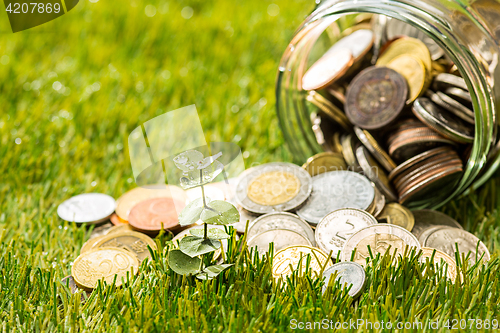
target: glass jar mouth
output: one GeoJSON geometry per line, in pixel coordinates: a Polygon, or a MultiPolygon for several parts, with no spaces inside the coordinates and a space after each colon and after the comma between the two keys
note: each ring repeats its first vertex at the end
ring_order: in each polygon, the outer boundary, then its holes
{"type": "MultiPolygon", "coordinates": [[[[447,57],[454,63],[464,79],[470,92],[475,120],[475,129],[474,140],[470,154],[464,166],[462,177],[456,181],[452,191],[418,203],[413,208],[439,207],[454,197],[464,192],[474,181],[485,164],[491,145],[495,143],[496,133],[496,118],[494,104],[493,79],[488,70],[488,59],[485,51],[472,47],[466,48],[467,42],[461,39],[461,36],[456,34],[456,29],[444,20],[441,9],[423,2],[421,6],[398,1],[358,0],[337,1],[333,0],[318,4],[316,8],[306,19],[296,32],[282,58],[278,72],[276,93],[278,118],[286,140],[295,156],[305,160],[303,150],[308,151],[309,156],[322,150],[317,143],[314,134],[311,130],[311,122],[301,94],[301,77],[307,69],[307,62],[314,45],[322,33],[335,22],[348,15],[365,13],[381,15],[407,23],[417,28],[428,36],[443,49],[447,57]],[[293,131],[298,131],[304,142],[296,142],[293,131]]],[[[480,26],[482,25],[473,18],[469,11],[457,8],[455,15],[461,15],[467,20],[480,26]]]]}

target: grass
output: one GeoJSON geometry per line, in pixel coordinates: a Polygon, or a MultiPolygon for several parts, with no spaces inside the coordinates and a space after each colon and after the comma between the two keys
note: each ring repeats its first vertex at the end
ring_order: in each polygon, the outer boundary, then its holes
{"type": "Polygon", "coordinates": [[[84,0],[68,14],[50,23],[21,33],[10,34],[5,13],[0,14],[0,31],[4,32],[0,41],[0,181],[0,316],[2,332],[59,331],[116,332],[161,330],[171,332],[254,331],[271,332],[290,331],[290,320],[317,321],[326,318],[342,321],[359,319],[393,321],[464,319],[500,319],[499,295],[500,195],[496,190],[500,181],[498,176],[467,197],[455,200],[442,209],[483,240],[494,255],[488,266],[463,268],[464,283],[453,285],[411,258],[407,258],[398,266],[391,265],[390,257],[375,258],[367,271],[368,285],[360,299],[353,301],[341,289],[331,290],[322,296],[320,283],[310,276],[293,278],[285,286],[272,282],[269,259],[258,260],[232,240],[227,261],[238,263],[220,278],[209,282],[177,276],[169,269],[162,252],[156,253],[153,264],[141,266],[141,273],[122,288],[99,287],[84,304],[59,281],[70,273],[70,266],[91,230],[58,220],[56,206],[71,195],[94,191],[117,196],[134,186],[127,148],[127,134],[141,123],[159,114],[190,104],[196,104],[208,141],[236,141],[247,154],[246,164],[290,159],[278,128],[274,110],[274,80],[280,57],[295,29],[312,7],[312,1],[275,1],[280,10],[277,16],[268,15],[269,2],[197,1],[148,2],[133,1],[121,3],[100,1],[93,3],[84,0]],[[193,17],[185,20],[180,13],[187,5],[193,9],[193,17]],[[153,5],[157,12],[152,18],[145,15],[145,5],[153,5]]]}

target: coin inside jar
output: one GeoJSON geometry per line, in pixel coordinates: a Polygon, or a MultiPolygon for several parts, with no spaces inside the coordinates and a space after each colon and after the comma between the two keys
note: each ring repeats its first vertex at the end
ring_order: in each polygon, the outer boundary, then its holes
{"type": "Polygon", "coordinates": [[[329,85],[346,73],[346,72],[353,63],[354,59],[351,51],[347,48],[343,48],[329,54],[324,55],[309,68],[302,78],[302,88],[305,90],[314,90],[321,89],[329,85]]]}
{"type": "Polygon", "coordinates": [[[394,70],[402,75],[406,80],[408,84],[409,90],[409,94],[407,104],[409,104],[412,102],[423,93],[423,91],[427,84],[427,78],[426,69],[424,63],[419,59],[411,55],[407,54],[403,54],[391,60],[386,66],[394,70]]]}
{"type": "Polygon", "coordinates": [[[347,240],[355,233],[363,228],[377,223],[377,220],[373,216],[366,212],[361,210],[349,208],[344,208],[332,212],[325,216],[316,227],[315,238],[319,248],[326,253],[330,253],[332,250],[332,257],[336,258],[347,240]]]}
{"type": "Polygon", "coordinates": [[[358,231],[348,239],[343,248],[341,254],[342,261],[350,261],[354,249],[356,249],[353,261],[362,265],[366,265],[366,259],[370,257],[368,246],[374,256],[378,253],[383,255],[390,249],[390,255],[402,256],[405,250],[406,246],[413,247],[416,251],[420,250],[420,245],[417,239],[407,230],[399,226],[384,224],[374,224],[358,231]]]}
{"type": "Polygon", "coordinates": [[[383,127],[394,121],[402,111],[406,103],[408,92],[407,82],[403,76],[392,69],[384,67],[370,67],[360,72],[352,81],[349,85],[346,96],[345,112],[350,122],[364,129],[378,129],[383,127]]]}
{"type": "Polygon", "coordinates": [[[382,148],[373,137],[367,130],[363,130],[356,126],[354,128],[355,133],[358,138],[366,148],[381,165],[390,173],[397,165],[390,157],[382,148]]]}

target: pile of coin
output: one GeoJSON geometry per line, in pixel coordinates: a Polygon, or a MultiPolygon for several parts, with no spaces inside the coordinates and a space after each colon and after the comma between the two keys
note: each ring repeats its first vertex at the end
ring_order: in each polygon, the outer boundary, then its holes
{"type": "Polygon", "coordinates": [[[401,21],[376,15],[346,30],[340,37],[303,75],[301,85],[310,106],[312,127],[318,141],[326,151],[341,154],[349,170],[363,172],[378,188],[387,200],[418,206],[438,188],[444,197],[453,190],[453,185],[462,177],[464,161],[468,158],[474,138],[474,115],[471,98],[465,82],[454,65],[439,46],[419,30],[401,21]],[[445,148],[437,156],[429,152],[437,148],[445,148]],[[399,176],[386,177],[399,167],[399,176]]]}

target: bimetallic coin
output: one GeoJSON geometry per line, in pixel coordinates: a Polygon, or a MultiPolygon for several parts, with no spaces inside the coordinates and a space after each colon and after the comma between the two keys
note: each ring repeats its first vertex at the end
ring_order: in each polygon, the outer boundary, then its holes
{"type": "Polygon", "coordinates": [[[321,174],[325,172],[333,171],[346,170],[347,166],[342,154],[338,153],[328,152],[323,152],[315,155],[309,158],[303,166],[303,167],[312,177],[321,174]]]}
{"type": "Polygon", "coordinates": [[[403,76],[392,69],[384,67],[370,67],[360,72],[349,84],[346,96],[345,112],[347,117],[351,123],[365,129],[379,129],[389,124],[395,120],[401,112],[406,103],[408,92],[407,82],[403,76]]]}
{"type": "Polygon", "coordinates": [[[312,245],[316,245],[315,240],[314,232],[310,225],[299,217],[297,215],[285,212],[277,212],[263,215],[254,220],[249,226],[247,233],[247,238],[249,239],[257,235],[266,231],[280,229],[286,229],[294,231],[306,237],[310,241],[312,245]]]}
{"type": "Polygon", "coordinates": [[[123,281],[130,273],[134,274],[138,271],[139,263],[138,259],[131,253],[119,248],[100,248],[99,250],[84,253],[77,257],[72,266],[71,272],[76,284],[81,288],[87,290],[94,289],[97,285],[99,280],[103,280],[106,284],[112,284],[116,277],[116,286],[121,286],[123,281]]]}
{"type": "Polygon", "coordinates": [[[463,229],[463,228],[457,221],[445,214],[434,210],[425,209],[423,210],[416,210],[412,212],[415,220],[414,226],[411,231],[415,236],[420,241],[422,233],[427,229],[433,226],[439,226],[439,225],[463,229]]]}
{"type": "Polygon", "coordinates": [[[247,244],[249,248],[255,248],[261,256],[266,254],[268,252],[270,243],[274,243],[273,244],[274,253],[284,248],[295,245],[299,245],[312,246],[311,242],[307,238],[303,236],[299,233],[295,231],[284,229],[274,229],[265,231],[254,236],[248,240],[247,244]]]}
{"type": "Polygon", "coordinates": [[[174,198],[180,201],[186,201],[187,197],[184,190],[176,186],[168,185],[162,185],[158,184],[156,185],[149,185],[146,187],[137,187],[125,193],[117,200],[116,213],[122,220],[128,221],[129,219],[128,215],[133,207],[140,202],[150,199],[157,198],[174,198]]]}
{"type": "Polygon", "coordinates": [[[129,214],[129,224],[135,229],[142,231],[155,233],[159,232],[162,228],[166,230],[174,230],[179,228],[179,224],[178,215],[185,206],[185,202],[176,200],[171,198],[153,198],[141,202],[135,205],[131,210],[129,214]]]}
{"type": "Polygon", "coordinates": [[[347,240],[341,252],[341,257],[342,261],[350,261],[351,259],[353,250],[356,249],[356,253],[353,261],[362,265],[366,265],[366,258],[370,257],[368,246],[370,247],[371,252],[374,256],[378,253],[383,255],[390,249],[390,255],[403,256],[406,246],[413,248],[417,251],[420,250],[420,245],[417,239],[407,230],[399,226],[386,224],[375,224],[360,230],[347,240]]]}
{"type": "Polygon", "coordinates": [[[310,223],[316,224],[329,213],[335,210],[343,208],[353,208],[365,210],[370,206],[374,198],[374,190],[369,180],[363,176],[351,171],[332,171],[313,177],[313,190],[306,204],[297,210],[297,215],[310,223]]]}
{"type": "Polygon", "coordinates": [[[388,203],[385,207],[379,216],[378,219],[379,222],[391,224],[400,226],[404,228],[409,231],[411,231],[414,225],[415,221],[414,217],[411,211],[407,208],[397,203],[388,203]]]}
{"type": "Polygon", "coordinates": [[[354,59],[351,51],[347,48],[339,49],[329,54],[325,54],[309,68],[302,78],[302,89],[307,90],[316,90],[324,88],[334,82],[345,74],[346,72],[353,63],[354,59]]]}
{"type": "Polygon", "coordinates": [[[413,56],[409,54],[403,54],[391,60],[391,61],[385,66],[394,70],[403,76],[406,80],[408,85],[409,91],[407,102],[409,104],[422,94],[426,86],[428,85],[427,78],[428,77],[424,63],[420,59],[413,56]]]}
{"type": "Polygon", "coordinates": [[[315,238],[319,248],[326,253],[330,253],[332,250],[332,258],[336,258],[347,240],[358,231],[366,227],[377,223],[377,220],[373,216],[366,212],[361,210],[349,208],[344,208],[332,212],[325,216],[316,227],[315,238]]]}
{"type": "Polygon", "coordinates": [[[242,207],[252,213],[261,214],[279,211],[287,211],[295,209],[304,203],[311,193],[312,188],[310,175],[302,168],[294,164],[277,162],[275,163],[270,163],[254,167],[252,171],[245,173],[238,183],[236,189],[236,200],[242,207]]]}
{"type": "Polygon", "coordinates": [[[380,164],[384,167],[386,171],[391,172],[397,165],[390,157],[382,148],[368,131],[355,126],[354,129],[355,133],[358,138],[366,148],[380,164]]]}
{"type": "Polygon", "coordinates": [[[322,269],[328,264],[329,259],[327,254],[320,250],[312,247],[300,245],[298,246],[291,246],[283,249],[275,253],[273,259],[272,274],[275,279],[283,278],[286,282],[286,277],[292,274],[293,271],[300,269],[299,275],[303,275],[306,271],[307,263],[307,257],[310,256],[309,269],[319,278],[322,269]]]}
{"type": "Polygon", "coordinates": [[[450,256],[444,252],[433,248],[421,247],[422,255],[419,261],[425,263],[427,259],[432,261],[433,265],[437,266],[443,264],[443,262],[446,263],[446,273],[448,278],[452,281],[456,281],[457,271],[457,266],[455,260],[450,256]]]}
{"type": "Polygon", "coordinates": [[[364,173],[377,187],[383,194],[385,198],[389,201],[397,201],[398,197],[389,181],[385,172],[377,162],[373,159],[365,148],[361,146],[356,151],[356,156],[359,163],[364,173]]]}
{"type": "Polygon", "coordinates": [[[93,224],[102,222],[106,220],[111,216],[115,209],[116,205],[115,199],[108,195],[99,193],[86,193],[84,194],[77,195],[65,201],[58,206],[57,211],[58,216],[62,219],[70,222],[81,223],[88,223],[93,224]]]}
{"type": "Polygon", "coordinates": [[[455,258],[455,253],[456,245],[458,245],[459,254],[463,254],[467,257],[470,253],[469,260],[473,265],[482,256],[484,256],[482,260],[486,262],[490,260],[490,254],[487,247],[474,235],[464,230],[455,228],[437,228],[434,232],[427,236],[423,241],[423,246],[438,249],[455,258]],[[478,251],[475,251],[477,247],[478,251]]]}
{"type": "Polygon", "coordinates": [[[412,37],[421,40],[427,47],[431,55],[432,60],[436,60],[440,58],[444,55],[444,52],[434,40],[419,29],[399,20],[394,19],[390,19],[387,23],[386,28],[386,35],[389,40],[395,38],[399,37],[404,36],[412,37]]]}
{"type": "Polygon", "coordinates": [[[328,268],[323,272],[323,277],[325,284],[322,289],[323,293],[327,290],[327,286],[329,285],[329,281],[333,275],[337,274],[335,280],[339,282],[342,287],[349,288],[350,286],[348,293],[351,297],[356,298],[361,294],[365,286],[366,280],[366,274],[362,266],[354,262],[339,262],[328,268]]]}
{"type": "Polygon", "coordinates": [[[433,84],[433,89],[437,91],[441,91],[451,87],[459,88],[468,91],[468,88],[466,84],[464,79],[458,76],[451,74],[446,73],[442,73],[437,75],[434,79],[433,84]]]}
{"type": "Polygon", "coordinates": [[[151,238],[144,234],[138,232],[128,231],[118,232],[109,234],[98,240],[92,247],[91,251],[96,249],[103,248],[119,248],[127,251],[138,258],[139,262],[141,262],[147,258],[151,258],[148,246],[153,250],[157,249],[155,242],[151,238]]]}

